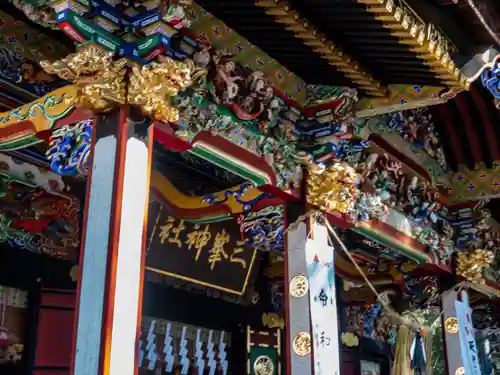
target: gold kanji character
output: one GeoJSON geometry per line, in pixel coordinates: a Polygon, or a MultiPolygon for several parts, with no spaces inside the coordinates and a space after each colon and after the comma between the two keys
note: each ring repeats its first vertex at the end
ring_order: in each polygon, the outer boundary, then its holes
{"type": "Polygon", "coordinates": [[[208,243],[211,238],[211,234],[209,231],[209,225],[207,224],[204,229],[205,230],[200,230],[200,225],[196,224],[194,227],[195,230],[187,234],[187,239],[186,244],[188,245],[188,249],[191,249],[193,246],[197,251],[195,257],[195,261],[198,261],[201,251],[208,243]]]}
{"type": "Polygon", "coordinates": [[[245,241],[237,241],[237,247],[233,251],[233,252],[230,257],[230,262],[233,263],[240,263],[245,270],[247,268],[247,264],[245,260],[243,258],[237,257],[237,254],[239,254],[243,253],[245,249],[244,250],[245,241]]]}
{"type": "Polygon", "coordinates": [[[174,227],[175,218],[169,216],[167,219],[167,224],[160,227],[160,231],[159,235],[158,235],[162,244],[166,241],[169,243],[176,243],[180,248],[182,244],[180,238],[179,238],[182,231],[185,229],[184,220],[180,220],[179,226],[174,227]]]}
{"type": "Polygon", "coordinates": [[[229,256],[227,254],[224,250],[225,245],[230,242],[230,237],[223,228],[223,230],[217,233],[215,238],[214,243],[209,253],[208,261],[210,264],[210,269],[213,270],[215,264],[223,259],[228,259],[229,256]]]}
{"type": "Polygon", "coordinates": [[[161,243],[164,244],[165,241],[169,238],[174,224],[173,223],[175,219],[171,217],[167,217],[167,224],[160,226],[160,232],[158,235],[159,238],[161,243]]]}
{"type": "Polygon", "coordinates": [[[176,228],[172,228],[171,233],[172,231],[172,235],[168,238],[168,242],[170,243],[174,243],[178,245],[178,247],[181,247],[182,245],[180,238],[179,238],[182,231],[185,229],[184,220],[181,219],[179,224],[176,228]]]}

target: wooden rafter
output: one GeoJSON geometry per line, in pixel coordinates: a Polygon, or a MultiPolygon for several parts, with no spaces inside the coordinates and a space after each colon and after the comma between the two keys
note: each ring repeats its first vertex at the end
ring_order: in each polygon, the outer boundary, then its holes
{"type": "Polygon", "coordinates": [[[370,74],[362,69],[359,63],[346,54],[336,45],[314,27],[308,20],[303,17],[296,11],[292,9],[286,1],[272,0],[256,0],[255,6],[266,8],[266,13],[275,17],[276,22],[284,25],[287,30],[294,32],[296,38],[301,39],[304,44],[308,46],[326,60],[339,71],[349,78],[370,96],[381,97],[386,97],[388,93],[387,87],[385,87],[370,74]]]}
{"type": "Polygon", "coordinates": [[[432,24],[424,22],[403,0],[356,0],[358,3],[366,5],[367,9],[374,14],[376,18],[384,23],[385,27],[391,30],[393,35],[398,37],[401,43],[409,46],[417,55],[443,83],[456,89],[468,89],[469,84],[465,78],[452,60],[450,55],[451,51],[451,44],[446,36],[436,27],[432,24]]]}

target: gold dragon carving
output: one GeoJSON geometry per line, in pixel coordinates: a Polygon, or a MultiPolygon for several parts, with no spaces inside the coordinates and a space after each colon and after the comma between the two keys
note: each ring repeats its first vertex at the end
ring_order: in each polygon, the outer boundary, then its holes
{"type": "Polygon", "coordinates": [[[128,87],[128,103],[138,105],[147,114],[158,120],[173,122],[179,121],[179,111],[171,104],[171,98],[183,91],[192,84],[193,73],[196,67],[192,61],[184,62],[175,61],[168,57],[159,56],[159,62],[153,63],[148,65],[140,66],[137,64],[132,65],[132,72],[130,76],[130,83],[128,87]]]}
{"type": "Polygon", "coordinates": [[[144,113],[153,117],[158,120],[173,122],[179,120],[179,112],[172,104],[171,99],[192,84],[196,67],[192,61],[184,62],[175,61],[168,57],[160,56],[158,61],[144,66],[134,63],[130,64],[126,58],[114,59],[113,54],[95,45],[91,45],[81,49],[77,52],[55,62],[42,61],[40,64],[47,73],[56,75],[75,84],[78,89],[78,96],[69,99],[72,105],[86,107],[98,112],[108,111],[120,104],[138,105],[144,113]]]}
{"type": "Polygon", "coordinates": [[[78,89],[78,96],[69,99],[72,105],[85,107],[98,111],[105,111],[125,102],[126,96],[126,87],[125,80],[127,61],[126,59],[113,60],[113,54],[95,46],[90,46],[87,48],[82,48],[78,52],[69,55],[65,58],[51,63],[47,61],[41,61],[40,65],[47,73],[56,75],[63,79],[74,83],[78,89]]]}

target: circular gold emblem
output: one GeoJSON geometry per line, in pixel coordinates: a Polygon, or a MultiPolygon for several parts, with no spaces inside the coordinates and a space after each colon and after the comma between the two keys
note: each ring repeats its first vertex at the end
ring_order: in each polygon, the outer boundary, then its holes
{"type": "Polygon", "coordinates": [[[307,278],[303,275],[298,275],[294,277],[293,277],[290,282],[290,293],[292,297],[296,298],[300,298],[306,295],[309,287],[307,278]]]}
{"type": "Polygon", "coordinates": [[[293,349],[295,353],[299,356],[306,356],[310,354],[311,352],[311,338],[309,333],[305,332],[300,332],[295,335],[295,336],[293,340],[293,349]]]}
{"type": "Polygon", "coordinates": [[[257,357],[253,365],[254,374],[257,375],[273,375],[274,373],[275,368],[274,364],[272,360],[269,356],[263,355],[258,357],[257,357]]]}
{"type": "Polygon", "coordinates": [[[464,367],[461,367],[457,369],[455,373],[455,375],[465,375],[465,371],[464,367]]]}
{"type": "Polygon", "coordinates": [[[452,317],[445,319],[445,328],[448,333],[454,334],[458,332],[458,322],[457,318],[453,317],[452,317]]]}

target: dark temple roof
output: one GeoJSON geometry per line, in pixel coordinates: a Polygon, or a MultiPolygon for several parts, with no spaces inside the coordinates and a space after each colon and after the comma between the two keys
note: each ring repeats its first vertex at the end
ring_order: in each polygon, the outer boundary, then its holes
{"type": "Polygon", "coordinates": [[[271,0],[197,0],[198,4],[213,14],[276,60],[311,84],[344,85],[364,89],[360,84],[339,68],[331,65],[328,60],[321,57],[322,52],[314,50],[314,46],[305,45],[304,39],[297,38],[298,32],[290,31],[290,23],[276,20],[282,15],[269,10],[277,4],[294,15],[304,23],[314,27],[315,31],[323,36],[359,64],[361,70],[367,73],[383,86],[390,84],[405,84],[447,86],[446,80],[434,72],[411,43],[404,43],[408,30],[402,30],[399,34],[393,20],[389,22],[383,21],[382,13],[375,12],[373,7],[363,4],[364,0],[292,0],[288,3],[271,0]]]}

